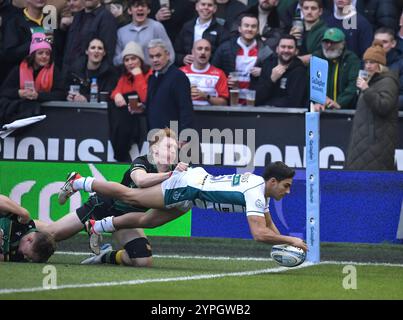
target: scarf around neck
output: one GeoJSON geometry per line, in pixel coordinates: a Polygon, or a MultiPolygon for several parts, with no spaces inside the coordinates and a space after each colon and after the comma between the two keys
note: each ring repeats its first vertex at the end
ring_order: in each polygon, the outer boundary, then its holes
{"type": "Polygon", "coordinates": [[[32,67],[28,66],[27,61],[23,60],[20,65],[20,89],[24,89],[26,81],[34,81],[35,90],[38,92],[50,92],[53,85],[54,65],[53,63],[50,65],[43,67],[39,72],[35,80],[34,79],[34,71],[32,67]]]}

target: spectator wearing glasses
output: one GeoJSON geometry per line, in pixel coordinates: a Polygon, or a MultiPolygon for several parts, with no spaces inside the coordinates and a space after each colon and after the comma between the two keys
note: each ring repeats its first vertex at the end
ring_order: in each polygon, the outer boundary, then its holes
{"type": "Polygon", "coordinates": [[[33,33],[28,56],[16,67],[9,74],[0,90],[0,95],[2,99],[0,103],[5,123],[21,118],[39,114],[39,103],[34,104],[31,102],[42,102],[56,100],[63,100],[65,96],[64,83],[61,74],[55,65],[51,54],[52,48],[44,33],[33,33]]]}
{"type": "Polygon", "coordinates": [[[36,32],[44,32],[43,22],[44,24],[44,15],[42,11],[47,2],[46,0],[26,0],[25,9],[18,9],[18,12],[2,27],[3,37],[4,63],[1,67],[3,74],[8,74],[14,67],[18,66],[23,59],[29,54],[32,34],[36,32]]]}

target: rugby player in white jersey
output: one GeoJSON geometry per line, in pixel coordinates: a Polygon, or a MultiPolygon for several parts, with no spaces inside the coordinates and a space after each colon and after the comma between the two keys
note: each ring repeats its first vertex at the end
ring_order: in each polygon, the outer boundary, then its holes
{"type": "Polygon", "coordinates": [[[75,192],[79,190],[98,193],[117,198],[131,205],[139,205],[154,209],[144,213],[133,212],[117,217],[108,217],[98,221],[91,220],[87,230],[95,236],[102,232],[113,232],[119,229],[131,227],[153,228],[172,220],[187,212],[193,205],[199,208],[213,209],[224,212],[245,212],[253,238],[257,241],[273,244],[287,244],[307,250],[307,245],[302,239],[290,236],[281,235],[271,218],[269,210],[269,199],[281,200],[290,191],[295,171],[283,163],[278,161],[267,166],[262,177],[251,173],[219,176],[213,176],[209,174],[201,167],[189,168],[183,163],[175,169],[170,178],[157,185],[148,188],[138,189],[131,189],[114,182],[99,181],[91,177],[82,177],[76,172],[71,173],[59,194],[59,202],[63,203],[75,192]]]}

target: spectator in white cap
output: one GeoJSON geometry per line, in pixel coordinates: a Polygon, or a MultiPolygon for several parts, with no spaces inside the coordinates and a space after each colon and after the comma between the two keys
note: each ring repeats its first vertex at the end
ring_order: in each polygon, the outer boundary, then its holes
{"type": "Polygon", "coordinates": [[[129,41],[122,52],[122,61],[124,69],[123,73],[119,79],[118,83],[111,95],[114,104],[110,105],[109,119],[110,123],[110,136],[116,160],[125,162],[130,160],[129,150],[134,142],[139,142],[145,130],[141,130],[141,121],[138,115],[132,113],[128,108],[129,100],[129,95],[137,95],[140,103],[145,103],[147,95],[147,87],[148,79],[152,73],[151,69],[144,61],[144,54],[140,45],[137,42],[129,41]]]}

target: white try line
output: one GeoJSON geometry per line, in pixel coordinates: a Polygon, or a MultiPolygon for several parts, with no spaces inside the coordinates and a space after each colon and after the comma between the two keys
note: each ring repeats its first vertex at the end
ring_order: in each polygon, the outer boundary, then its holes
{"type": "MultiPolygon", "coordinates": [[[[205,256],[197,255],[193,256],[185,255],[163,255],[153,254],[153,257],[157,258],[176,259],[193,259],[216,260],[221,260],[250,261],[273,261],[273,259],[269,258],[247,257],[241,257],[219,256],[205,256]]],[[[57,251],[59,252],[55,252],[55,254],[63,255],[84,256],[88,256],[93,255],[92,253],[88,252],[83,252],[61,251],[57,251]]]]}
{"type": "Polygon", "coordinates": [[[306,263],[302,265],[292,268],[282,267],[263,269],[259,270],[238,272],[214,274],[207,274],[188,276],[166,278],[152,279],[144,279],[110,282],[105,282],[82,284],[73,284],[61,285],[51,289],[42,287],[11,289],[0,289],[0,294],[23,293],[37,292],[70,289],[117,286],[131,285],[135,285],[151,283],[177,282],[180,281],[205,280],[227,277],[232,277],[251,276],[270,273],[276,273],[309,267],[312,264],[306,263]]]}
{"type": "MultiPolygon", "coordinates": [[[[156,258],[167,259],[194,259],[213,260],[230,261],[228,260],[241,261],[275,261],[271,258],[246,257],[217,256],[204,256],[196,255],[192,256],[188,255],[159,255],[152,255],[156,258]]],[[[370,262],[365,262],[343,261],[321,261],[320,264],[346,265],[369,266],[375,266],[398,267],[403,267],[403,264],[384,263],[370,262]]],[[[64,255],[83,256],[89,256],[94,254],[87,252],[81,252],[63,251],[59,251],[54,254],[64,255]]]]}
{"type": "Polygon", "coordinates": [[[321,261],[320,264],[326,265],[324,264],[336,265],[345,265],[364,266],[375,266],[394,267],[403,267],[403,264],[384,263],[372,262],[363,262],[345,261],[321,261]]]}

